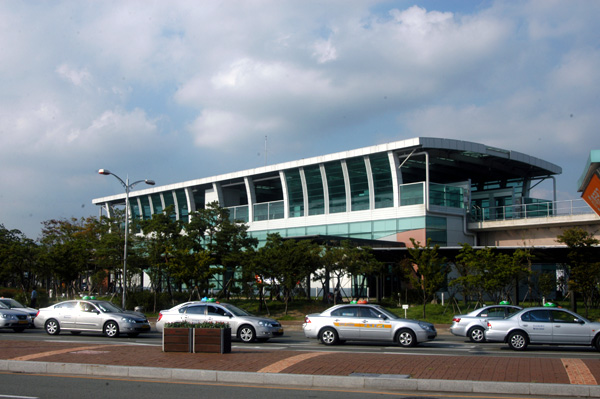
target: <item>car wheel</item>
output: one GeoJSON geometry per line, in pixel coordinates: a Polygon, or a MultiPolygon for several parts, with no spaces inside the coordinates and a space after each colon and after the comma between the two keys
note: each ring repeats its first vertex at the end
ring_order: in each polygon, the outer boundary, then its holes
{"type": "Polygon", "coordinates": [[[411,347],[415,346],[417,343],[415,333],[408,329],[403,329],[398,332],[397,339],[398,344],[403,347],[411,347]]]}
{"type": "Polygon", "coordinates": [[[527,348],[528,344],[528,338],[524,333],[520,332],[514,332],[509,335],[508,340],[508,344],[511,349],[516,350],[524,350],[527,348]]]}
{"type": "Polygon", "coordinates": [[[338,343],[339,339],[338,334],[336,330],[332,328],[326,328],[321,331],[320,338],[319,336],[321,342],[326,345],[334,345],[338,343]]]}
{"type": "Polygon", "coordinates": [[[118,336],[119,334],[119,328],[117,323],[113,321],[108,321],[104,326],[104,330],[103,328],[104,335],[110,338],[114,338],[118,336]]]}
{"type": "Polygon", "coordinates": [[[25,329],[24,327],[19,327],[17,328],[13,328],[14,332],[18,333],[22,333],[25,329]]]}
{"type": "Polygon", "coordinates": [[[597,335],[594,341],[594,345],[593,345],[597,351],[600,351],[600,334],[598,335],[597,335]]]}
{"type": "Polygon", "coordinates": [[[484,330],[480,327],[475,327],[471,329],[470,328],[468,335],[469,338],[471,342],[478,343],[485,342],[484,330]]]}
{"type": "Polygon", "coordinates": [[[238,337],[245,343],[252,343],[256,339],[256,335],[255,331],[253,327],[248,325],[242,325],[238,331],[238,337]]]}
{"type": "Polygon", "coordinates": [[[50,335],[56,335],[60,333],[60,326],[58,322],[54,319],[48,319],[45,324],[45,328],[46,332],[50,335]]]}

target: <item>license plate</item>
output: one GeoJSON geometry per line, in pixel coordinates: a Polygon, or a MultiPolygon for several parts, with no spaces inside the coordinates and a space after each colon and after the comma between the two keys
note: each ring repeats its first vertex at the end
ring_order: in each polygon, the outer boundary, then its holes
{"type": "Polygon", "coordinates": [[[279,328],[278,331],[278,333],[283,333],[283,328],[279,328]]]}
{"type": "Polygon", "coordinates": [[[18,323],[19,324],[29,324],[28,321],[19,320],[18,323]]]}

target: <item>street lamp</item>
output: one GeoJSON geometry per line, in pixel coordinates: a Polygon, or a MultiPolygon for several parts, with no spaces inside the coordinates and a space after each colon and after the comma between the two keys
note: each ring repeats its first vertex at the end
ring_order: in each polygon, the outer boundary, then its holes
{"type": "Polygon", "coordinates": [[[125,211],[125,232],[124,245],[123,268],[122,284],[123,288],[122,295],[122,308],[125,309],[126,291],[126,283],[127,261],[127,254],[129,215],[129,193],[132,188],[137,184],[143,182],[149,185],[155,185],[155,182],[152,180],[142,180],[136,181],[130,184],[128,176],[124,182],[120,177],[106,169],[101,169],[97,172],[102,175],[112,175],[119,180],[119,181],[125,189],[126,196],[125,211]]]}

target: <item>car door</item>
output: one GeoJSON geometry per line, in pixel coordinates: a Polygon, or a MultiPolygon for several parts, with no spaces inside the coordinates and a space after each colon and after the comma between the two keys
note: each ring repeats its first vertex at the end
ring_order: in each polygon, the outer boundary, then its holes
{"type": "Polygon", "coordinates": [[[102,330],[100,311],[92,303],[85,301],[79,301],[76,307],[76,321],[75,328],[82,330],[102,330]]]}
{"type": "Polygon", "coordinates": [[[234,318],[230,317],[230,313],[222,307],[217,305],[213,305],[209,304],[207,307],[207,321],[212,322],[218,322],[229,323],[230,326],[233,332],[237,331],[237,322],[234,318]]]}
{"type": "Polygon", "coordinates": [[[553,325],[550,314],[550,311],[546,309],[536,309],[525,313],[521,316],[520,327],[524,329],[528,335],[531,343],[552,343],[553,325]]]}
{"type": "Polygon", "coordinates": [[[183,321],[191,323],[200,323],[206,321],[206,307],[205,303],[200,305],[191,305],[186,307],[183,313],[183,321]]]}
{"type": "Polygon", "coordinates": [[[553,321],[553,343],[558,344],[590,344],[592,339],[590,325],[576,315],[566,311],[558,309],[553,309],[551,313],[553,321]]]}
{"type": "Polygon", "coordinates": [[[58,321],[62,329],[74,329],[76,326],[77,315],[79,311],[76,307],[78,301],[67,301],[69,302],[64,302],[57,305],[53,308],[53,314],[47,318],[56,318],[58,321]]]}
{"type": "Polygon", "coordinates": [[[345,306],[331,311],[331,322],[338,332],[339,338],[342,339],[359,339],[360,335],[360,328],[361,320],[359,317],[359,310],[357,306],[345,306]]]}
{"type": "Polygon", "coordinates": [[[359,307],[359,314],[361,321],[360,332],[359,336],[361,340],[383,340],[388,341],[393,339],[392,334],[392,323],[383,313],[378,312],[376,308],[368,307],[359,307]]]}

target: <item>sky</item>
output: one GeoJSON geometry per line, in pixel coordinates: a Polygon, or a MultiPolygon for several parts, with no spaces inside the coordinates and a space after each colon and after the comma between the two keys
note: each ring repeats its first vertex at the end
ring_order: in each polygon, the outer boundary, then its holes
{"type": "MultiPolygon", "coordinates": [[[[591,150],[600,148],[600,28],[600,2],[595,0],[473,1],[338,0],[116,1],[33,1],[0,0],[0,222],[6,229],[18,229],[31,239],[39,239],[44,221],[98,216],[98,210],[91,199],[125,193],[116,178],[97,174],[101,167],[130,180],[153,179],[158,186],[417,137],[437,137],[470,141],[524,153],[556,164],[564,170],[557,180],[558,200],[579,199],[577,183],[591,150]]],[[[536,188],[542,198],[552,199],[551,186],[536,188]]]]}

